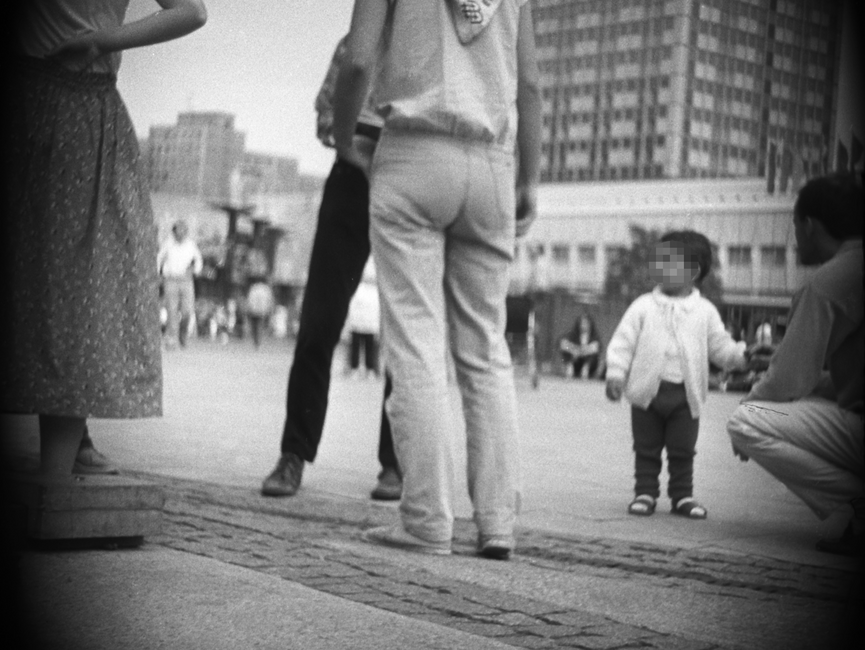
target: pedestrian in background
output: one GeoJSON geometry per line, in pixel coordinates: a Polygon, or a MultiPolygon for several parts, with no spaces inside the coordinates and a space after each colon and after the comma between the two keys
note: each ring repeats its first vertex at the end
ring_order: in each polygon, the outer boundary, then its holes
{"type": "Polygon", "coordinates": [[[274,300],[272,288],[265,278],[253,278],[246,297],[246,310],[254,345],[256,349],[260,347],[262,328],[266,323],[274,308],[274,300]]]}
{"type": "Polygon", "coordinates": [[[165,301],[168,317],[166,332],[166,346],[171,349],[177,343],[185,347],[190,325],[190,320],[194,313],[195,297],[194,276],[199,275],[203,267],[203,258],[197,245],[188,235],[188,228],[185,222],[181,220],[175,223],[172,228],[172,236],[167,239],[159,251],[157,258],[157,267],[162,278],[165,301]]]}
{"type": "Polygon", "coordinates": [[[572,329],[560,342],[560,351],[566,366],[566,373],[568,377],[580,378],[584,376],[588,378],[595,377],[599,369],[600,361],[601,341],[594,321],[588,314],[584,313],[577,318],[572,329]]]}
{"type": "Polygon", "coordinates": [[[348,315],[349,349],[349,374],[353,376],[365,377],[370,373],[378,377],[378,341],[380,326],[380,309],[379,298],[374,269],[370,259],[365,268],[362,280],[350,302],[348,315]],[[364,354],[364,366],[361,370],[361,349],[364,354]]]}
{"type": "Polygon", "coordinates": [[[141,173],[137,137],[115,84],[122,50],[176,39],[204,25],[206,10],[201,0],[158,0],[162,10],[132,23],[123,24],[128,0],[56,0],[52,2],[18,2],[12,9],[12,39],[4,42],[2,139],[2,220],[0,238],[0,301],[8,311],[0,321],[0,412],[40,414],[41,471],[60,476],[71,475],[88,417],[111,418],[153,417],[161,414],[162,382],[158,316],[155,230],[147,184],[141,173]]]}
{"type": "Polygon", "coordinates": [[[696,451],[700,412],[707,395],[710,362],[724,369],[745,368],[745,342],[736,342],[726,330],[716,307],[701,295],[698,286],[711,270],[712,252],[708,239],[700,233],[688,230],[671,232],[662,236],[650,261],[649,274],[656,286],[653,291],[639,297],[629,306],[616,329],[607,348],[606,396],[616,402],[624,395],[631,404],[631,419],[635,460],[635,496],[628,508],[629,514],[647,516],[653,514],[660,494],[659,477],[662,466],[662,451],[666,449],[669,476],[668,491],[674,514],[694,519],[706,519],[707,509],[693,498],[693,461],[696,451]]]}
{"type": "Polygon", "coordinates": [[[793,211],[793,222],[799,260],[803,265],[819,267],[794,296],[784,335],[771,358],[765,375],[756,383],[726,425],[736,455],[744,461],[752,459],[796,494],[822,520],[841,508],[852,507],[853,516],[841,537],[819,540],[817,550],[846,555],[865,554],[865,451],[863,447],[863,375],[865,371],[865,318],[863,312],[863,188],[852,175],[836,175],[810,180],[799,192],[793,211]]]}
{"type": "MultiPolygon", "coordinates": [[[[369,228],[369,186],[365,170],[371,161],[381,129],[382,119],[374,110],[374,101],[369,96],[352,135],[362,169],[337,157],[324,187],[302,306],[294,356],[289,374],[286,402],[286,415],[277,465],[264,481],[261,492],[267,496],[293,496],[300,487],[305,463],[314,462],[321,439],[327,408],[333,355],[346,321],[351,298],[357,289],[370,253],[369,228]]],[[[383,500],[399,500],[402,490],[402,476],[394,449],[388,417],[383,407],[379,435],[378,458],[381,470],[371,498],[383,500]]],[[[327,147],[333,147],[333,113],[334,87],[340,64],[345,54],[345,42],[343,38],[337,46],[323,84],[316,98],[318,139],[327,147]]],[[[390,392],[389,377],[385,386],[385,401],[390,392]]]]}
{"type": "Polygon", "coordinates": [[[505,337],[508,270],[513,258],[515,230],[524,231],[534,218],[540,154],[540,101],[531,14],[525,0],[504,0],[488,3],[417,0],[356,0],[345,60],[337,80],[334,131],[338,157],[363,175],[367,163],[353,141],[358,115],[371,83],[386,123],[371,168],[371,238],[382,304],[384,366],[393,379],[393,391],[386,403],[404,476],[400,523],[366,532],[369,541],[421,552],[449,555],[453,528],[452,487],[454,466],[446,358],[453,357],[466,425],[469,487],[478,533],[478,554],[505,560],[512,553],[519,498],[518,428],[512,367],[505,337]],[[375,81],[377,61],[382,60],[381,75],[375,81]],[[514,150],[518,150],[518,174],[515,170],[514,150]]]}

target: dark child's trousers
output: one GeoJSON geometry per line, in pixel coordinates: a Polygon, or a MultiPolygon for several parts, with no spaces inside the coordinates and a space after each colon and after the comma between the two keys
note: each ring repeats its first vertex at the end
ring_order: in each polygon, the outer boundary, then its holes
{"type": "Polygon", "coordinates": [[[635,457],[635,495],[647,494],[656,498],[660,496],[659,480],[662,464],[662,450],[666,448],[669,477],[668,495],[674,501],[693,495],[693,463],[700,419],[692,418],[686,396],[684,385],[662,381],[658,393],[647,410],[632,406],[632,428],[635,457]]]}
{"type": "MultiPolygon", "coordinates": [[[[288,382],[285,424],[281,444],[282,453],[293,453],[308,462],[314,461],[322,433],[327,407],[333,355],[346,319],[351,298],[358,286],[370,252],[369,233],[369,185],[364,173],[357,167],[337,159],[325,184],[311,256],[307,282],[301,311],[298,335],[288,382]]],[[[379,447],[379,460],[383,467],[398,467],[386,414],[383,408],[379,447]]]]}

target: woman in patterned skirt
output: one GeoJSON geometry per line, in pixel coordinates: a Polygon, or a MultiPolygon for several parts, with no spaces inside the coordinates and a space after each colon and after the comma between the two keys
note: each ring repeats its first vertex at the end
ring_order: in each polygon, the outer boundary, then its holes
{"type": "Polygon", "coordinates": [[[69,476],[88,417],[113,418],[151,417],[161,415],[161,366],[156,265],[156,234],[146,181],[140,173],[138,144],[129,116],[115,86],[121,51],[182,37],[203,25],[207,15],[201,0],[156,0],[162,9],[143,19],[123,24],[129,0],[21,0],[13,8],[11,50],[3,65],[2,178],[0,241],[0,296],[5,312],[0,320],[0,412],[39,415],[42,472],[69,476]]]}

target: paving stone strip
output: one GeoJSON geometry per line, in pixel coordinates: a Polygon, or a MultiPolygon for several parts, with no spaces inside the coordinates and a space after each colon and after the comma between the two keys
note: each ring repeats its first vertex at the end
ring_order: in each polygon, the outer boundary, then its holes
{"type": "MultiPolygon", "coordinates": [[[[719,650],[725,646],[684,638],[618,622],[606,617],[442,576],[333,547],[333,540],[357,539],[362,529],[394,521],[394,506],[305,492],[292,499],[266,499],[247,489],[207,484],[139,473],[139,477],[157,481],[165,487],[167,497],[163,531],[148,542],[209,557],[293,581],[338,596],[417,619],[424,620],[524,648],[572,648],[597,649],[662,648],[672,650],[719,650]]],[[[753,557],[711,553],[605,539],[563,537],[534,531],[520,533],[518,560],[561,571],[573,571],[588,566],[629,573],[645,574],[748,590],[758,597],[777,594],[841,602],[846,599],[852,573],[753,557]]],[[[470,521],[458,521],[455,526],[454,553],[462,555],[474,554],[475,527],[470,521]]]]}

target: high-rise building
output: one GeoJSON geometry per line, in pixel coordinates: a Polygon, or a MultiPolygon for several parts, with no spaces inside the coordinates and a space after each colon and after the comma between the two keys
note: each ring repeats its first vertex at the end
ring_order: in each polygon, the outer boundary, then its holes
{"type": "Polygon", "coordinates": [[[234,115],[220,112],[188,112],[179,114],[176,125],[154,126],[150,128],[145,157],[145,166],[152,191],[204,198],[210,200],[226,200],[230,197],[232,172],[243,162],[245,135],[234,128],[234,115]]]}
{"type": "Polygon", "coordinates": [[[533,7],[543,99],[542,181],[551,182],[587,180],[663,178],[710,178],[777,175],[780,184],[827,169],[834,132],[838,80],[837,76],[842,0],[535,0],[533,7]]]}

